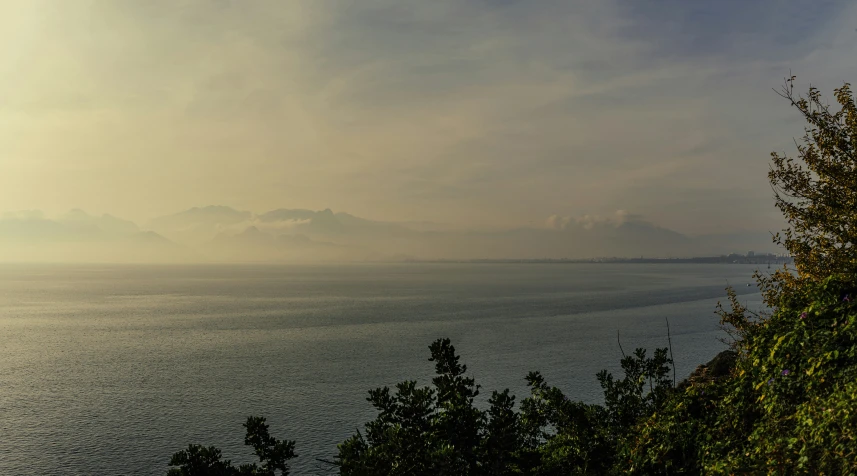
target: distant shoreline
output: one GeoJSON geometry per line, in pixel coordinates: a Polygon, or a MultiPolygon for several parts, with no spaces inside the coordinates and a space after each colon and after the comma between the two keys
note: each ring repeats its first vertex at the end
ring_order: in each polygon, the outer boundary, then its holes
{"type": "Polygon", "coordinates": [[[384,264],[589,264],[593,263],[604,264],[749,264],[776,267],[794,263],[791,257],[779,255],[762,255],[750,256],[730,255],[711,257],[674,258],[594,258],[578,259],[562,258],[522,259],[400,259],[329,261],[220,261],[156,262],[70,261],[62,262],[40,261],[0,261],[0,266],[54,266],[58,265],[67,266],[235,266],[281,266],[304,265],[335,265],[384,264]]]}
{"type": "Polygon", "coordinates": [[[752,256],[730,255],[728,256],[681,258],[601,258],[579,259],[466,259],[455,260],[451,259],[427,260],[407,260],[402,262],[411,263],[456,263],[479,264],[514,264],[518,263],[529,264],[588,264],[592,263],[613,264],[737,264],[749,264],[779,266],[793,263],[793,259],[789,257],[775,256],[752,256]]]}

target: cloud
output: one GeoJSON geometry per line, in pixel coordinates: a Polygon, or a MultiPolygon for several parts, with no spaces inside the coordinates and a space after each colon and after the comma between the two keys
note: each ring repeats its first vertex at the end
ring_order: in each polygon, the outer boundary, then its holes
{"type": "Polygon", "coordinates": [[[642,216],[637,214],[632,214],[625,210],[617,210],[612,215],[606,216],[586,214],[579,217],[552,215],[546,220],[546,224],[549,229],[562,230],[569,228],[571,226],[576,226],[586,230],[591,230],[598,226],[602,226],[617,227],[625,223],[635,222],[640,223],[646,223],[642,216]]]}
{"type": "Polygon", "coordinates": [[[311,223],[312,219],[298,219],[284,220],[264,221],[255,216],[252,219],[241,222],[217,226],[217,232],[234,235],[243,232],[249,228],[254,227],[260,231],[265,232],[280,234],[294,230],[300,227],[311,223]]]}
{"type": "Polygon", "coordinates": [[[619,2],[626,17],[633,20],[623,32],[625,36],[633,38],[646,38],[658,55],[685,60],[703,57],[743,61],[764,58],[770,61],[790,60],[808,53],[821,46],[820,33],[825,31],[833,20],[849,6],[847,1],[813,0],[801,0],[785,3],[774,0],[759,0],[752,2],[737,0],[725,0],[717,2],[683,2],[679,0],[640,1],[624,0],[619,2]]]}
{"type": "Polygon", "coordinates": [[[546,221],[547,227],[551,229],[555,229],[560,230],[566,228],[571,221],[571,217],[564,217],[556,215],[551,215],[546,221]]]}
{"type": "Polygon", "coordinates": [[[69,200],[87,209],[108,209],[122,216],[149,217],[201,203],[229,202],[246,209],[271,209],[279,206],[342,209],[379,219],[418,219],[484,225],[516,225],[568,204],[561,216],[606,215],[625,202],[647,217],[658,216],[662,204],[684,189],[706,189],[706,203],[695,206],[674,202],[670,220],[687,232],[715,226],[735,228],[727,215],[715,213],[718,201],[764,189],[768,149],[791,149],[790,138],[801,131],[789,110],[771,91],[790,70],[830,90],[854,73],[857,6],[847,1],[739,2],[630,1],[396,0],[231,1],[4,2],[0,16],[0,118],[7,136],[0,143],[0,201],[16,207],[64,208],[69,200]]]}

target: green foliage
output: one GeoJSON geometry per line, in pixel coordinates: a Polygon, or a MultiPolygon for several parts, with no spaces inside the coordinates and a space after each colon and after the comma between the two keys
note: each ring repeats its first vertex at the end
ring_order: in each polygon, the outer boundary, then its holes
{"type": "Polygon", "coordinates": [[[170,460],[169,465],[174,467],[167,472],[168,476],[275,476],[278,469],[282,476],[289,475],[289,466],[287,461],[298,456],[294,453],[295,441],[278,440],[270,436],[268,426],[263,417],[249,417],[244,425],[246,429],[245,445],[252,446],[259,460],[259,464],[244,464],[237,467],[233,465],[230,460],[222,460],[221,451],[214,447],[204,447],[200,445],[191,445],[185,450],[175,453],[170,460]]]}
{"type": "Polygon", "coordinates": [[[789,78],[779,94],[801,113],[809,124],[800,144],[796,142],[799,160],[775,152],[771,152],[772,162],[769,178],[775,193],[776,206],[782,211],[790,226],[782,235],[776,234],[774,241],[784,246],[793,256],[798,275],[781,270],[770,277],[759,276],[769,302],[776,302],[779,294],[795,288],[799,280],[821,281],[832,274],[857,275],[857,229],[854,225],[854,216],[857,209],[857,107],[848,82],[834,92],[840,108],[835,112],[824,101],[818,89],[811,87],[805,98],[794,94],[794,76],[789,78]]]}
{"type": "Polygon", "coordinates": [[[626,377],[620,380],[614,380],[613,376],[602,370],[597,376],[605,395],[605,405],[608,416],[608,424],[615,435],[621,435],[630,430],[641,417],[650,415],[661,405],[672,389],[672,382],[668,377],[670,360],[667,356],[667,348],[656,350],[653,358],[646,358],[645,349],[637,349],[633,355],[622,358],[621,365],[626,377]],[[648,383],[648,391],[644,390],[648,383]]]}
{"type": "Polygon", "coordinates": [[[526,455],[523,474],[550,475],[584,473],[600,474],[609,466],[613,456],[610,438],[605,424],[607,420],[607,412],[600,406],[586,404],[568,399],[559,388],[548,386],[538,372],[532,372],[526,377],[532,395],[521,403],[521,416],[526,444],[521,454],[526,455]]]}
{"type": "Polygon", "coordinates": [[[225,461],[221,460],[221,451],[213,446],[209,447],[190,444],[187,449],[174,454],[170,460],[169,466],[178,466],[178,468],[169,469],[168,476],[225,476],[238,474],[236,469],[232,466],[230,460],[225,461]]]}
{"type": "Polygon", "coordinates": [[[433,380],[433,388],[417,388],[415,381],[399,383],[394,395],[388,387],[372,390],[368,399],[379,412],[377,419],[366,424],[365,435],[358,433],[340,445],[336,462],[342,475],[420,475],[439,474],[462,475],[498,475],[521,474],[541,475],[588,474],[610,474],[619,447],[641,417],[650,415],[669,394],[672,384],[668,377],[670,360],[665,349],[658,349],[650,359],[642,348],[622,361],[623,379],[616,379],[605,371],[598,375],[605,392],[605,406],[590,405],[568,399],[558,388],[548,386],[540,374],[534,372],[526,376],[531,395],[522,402],[520,414],[514,411],[514,398],[507,391],[492,393],[487,411],[480,410],[473,404],[479,388],[472,377],[465,377],[466,366],[461,365],[449,340],[443,339],[433,343],[430,348],[437,375],[433,380]]]}
{"type": "MultiPolygon", "coordinates": [[[[474,407],[474,398],[480,394],[473,378],[464,376],[467,367],[460,364],[449,339],[441,339],[430,345],[431,361],[435,362],[436,376],[433,380],[434,388],[418,388],[413,380],[397,384],[395,395],[386,387],[372,390],[368,399],[379,412],[378,418],[366,425],[366,437],[359,433],[339,445],[339,456],[335,459],[341,474],[356,475],[382,474],[397,475],[446,474],[501,474],[506,464],[500,464],[496,473],[484,472],[479,468],[481,456],[490,454],[505,461],[511,458],[509,447],[516,443],[517,420],[512,409],[514,398],[505,393],[492,395],[490,411],[488,415],[474,407]],[[488,434],[485,428],[491,428],[494,433],[488,434]]],[[[497,459],[492,466],[498,466],[497,459]]]]}
{"type": "Polygon", "coordinates": [[[695,382],[668,398],[661,410],[640,426],[639,439],[627,449],[628,463],[622,470],[638,474],[676,474],[682,472],[712,474],[857,474],[857,384],[857,307],[851,299],[856,290],[848,277],[837,276],[803,287],[800,295],[793,294],[781,300],[776,311],[745,335],[741,353],[728,379],[695,382]]]}
{"type": "Polygon", "coordinates": [[[486,413],[487,420],[484,427],[483,436],[479,444],[478,455],[482,461],[481,474],[501,476],[515,473],[514,468],[517,463],[518,453],[523,444],[520,417],[514,410],[514,403],[515,397],[510,395],[508,389],[501,393],[493,392],[489,402],[489,409],[486,413]]]}

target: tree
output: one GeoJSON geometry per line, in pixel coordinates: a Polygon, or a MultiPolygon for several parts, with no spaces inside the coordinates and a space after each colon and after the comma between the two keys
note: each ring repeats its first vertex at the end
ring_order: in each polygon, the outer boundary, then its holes
{"type": "Polygon", "coordinates": [[[776,152],[771,152],[772,162],[769,179],[774,191],[776,206],[782,211],[790,227],[774,237],[775,242],[785,247],[794,258],[797,277],[782,269],[769,278],[761,278],[769,303],[775,302],[779,292],[794,288],[798,281],[820,281],[832,274],[857,275],[857,197],[857,107],[848,82],[834,92],[840,108],[834,112],[824,101],[818,89],[810,87],[806,98],[794,94],[794,84],[796,76],[787,79],[779,94],[801,113],[809,124],[800,144],[796,141],[798,160],[776,152]]]}
{"type": "Polygon", "coordinates": [[[510,399],[494,395],[489,426],[497,429],[498,434],[486,442],[486,414],[474,407],[474,400],[479,394],[478,387],[472,377],[464,377],[467,367],[461,364],[449,339],[439,339],[429,346],[437,375],[432,381],[434,388],[418,388],[413,380],[397,384],[395,395],[387,387],[371,390],[368,399],[379,412],[378,417],[365,425],[366,437],[359,433],[339,445],[339,454],[334,463],[339,466],[340,474],[353,475],[381,475],[490,474],[481,472],[480,455],[491,454],[505,451],[504,444],[508,443],[510,399]]]}
{"type": "Polygon", "coordinates": [[[531,393],[521,404],[520,414],[514,411],[514,399],[507,390],[493,393],[484,412],[473,404],[479,388],[473,378],[465,376],[466,371],[448,338],[434,341],[430,348],[437,375],[432,381],[433,387],[418,388],[413,380],[399,383],[394,394],[388,387],[372,390],[368,399],[379,412],[376,419],[366,424],[365,435],[359,432],[341,444],[335,463],[343,475],[453,475],[498,476],[517,474],[545,475],[588,474],[607,474],[615,463],[618,450],[640,419],[651,415],[662,403],[672,388],[672,380],[668,378],[670,360],[665,349],[658,349],[650,359],[642,348],[622,360],[623,378],[615,379],[605,371],[597,375],[605,392],[605,406],[587,404],[569,399],[558,388],[549,386],[538,372],[532,372],[526,377],[531,393]]]}
{"type": "Polygon", "coordinates": [[[254,448],[254,452],[259,459],[259,464],[244,464],[237,467],[233,465],[230,460],[222,460],[221,451],[214,446],[204,447],[200,445],[189,445],[188,449],[175,453],[170,460],[169,465],[175,467],[168,471],[168,476],[274,476],[279,469],[281,476],[288,476],[290,468],[287,461],[298,456],[294,453],[295,441],[277,440],[271,436],[264,417],[248,417],[247,422],[243,425],[246,429],[245,444],[254,448]]]}
{"type": "Polygon", "coordinates": [[[479,446],[479,456],[481,463],[481,474],[493,476],[502,476],[515,473],[519,453],[523,441],[521,433],[520,417],[514,410],[514,403],[515,397],[510,395],[508,389],[501,392],[493,392],[489,402],[490,407],[486,415],[487,420],[482,439],[479,446]]]}
{"type": "Polygon", "coordinates": [[[791,226],[773,239],[786,248],[794,259],[797,273],[784,269],[771,276],[756,275],[770,311],[759,315],[740,303],[733,289],[727,289],[732,311],[717,306],[722,323],[734,338],[732,368],[720,378],[691,379],[680,391],[672,393],[653,416],[639,425],[616,470],[632,474],[857,474],[857,435],[854,431],[857,400],[857,315],[853,298],[857,293],[857,156],[857,109],[848,83],[834,92],[840,108],[834,112],[823,100],[818,90],[811,87],[806,98],[794,95],[794,76],[788,78],[780,93],[809,123],[801,144],[797,142],[798,160],[774,152],[769,176],[777,205],[791,226]]]}
{"type": "Polygon", "coordinates": [[[668,377],[671,361],[666,348],[656,349],[653,357],[647,357],[644,349],[636,349],[633,355],[625,357],[620,361],[624,376],[618,380],[606,371],[599,372],[597,376],[604,393],[604,405],[587,404],[569,399],[560,389],[548,386],[539,372],[532,372],[526,377],[531,390],[531,396],[521,403],[521,417],[525,444],[521,450],[520,467],[524,474],[549,475],[585,474],[599,475],[611,474],[622,448],[634,433],[638,423],[658,410],[673,390],[673,382],[668,377]]]}

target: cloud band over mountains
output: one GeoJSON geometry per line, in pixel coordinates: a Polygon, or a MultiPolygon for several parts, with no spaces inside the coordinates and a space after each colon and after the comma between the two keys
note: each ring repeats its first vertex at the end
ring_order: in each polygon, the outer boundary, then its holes
{"type": "Polygon", "coordinates": [[[0,261],[174,262],[256,262],[260,263],[378,261],[395,261],[418,259],[506,259],[628,257],[689,257],[749,251],[777,251],[767,234],[752,233],[690,237],[645,221],[642,217],[620,210],[608,217],[585,215],[581,217],[550,216],[544,226],[486,230],[437,226],[435,230],[414,229],[403,223],[375,221],[329,210],[279,209],[260,214],[218,206],[191,209],[154,219],[143,226],[109,215],[94,216],[76,209],[52,219],[34,211],[6,213],[0,219],[0,261]]]}

